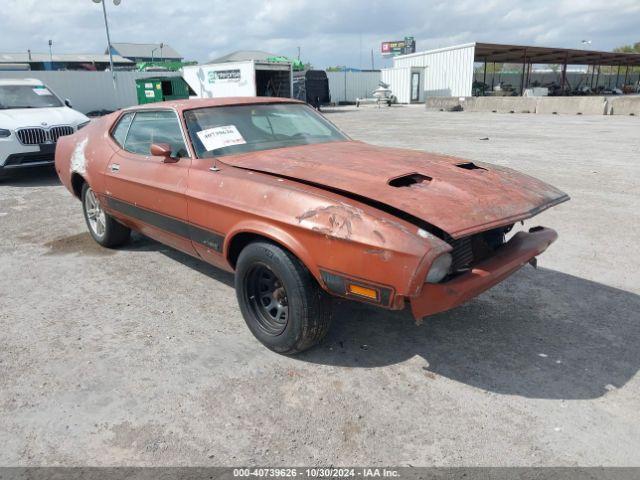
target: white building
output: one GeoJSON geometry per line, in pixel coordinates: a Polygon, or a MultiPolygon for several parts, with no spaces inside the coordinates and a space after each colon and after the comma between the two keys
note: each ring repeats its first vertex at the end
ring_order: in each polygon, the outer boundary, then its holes
{"type": "Polygon", "coordinates": [[[393,68],[382,69],[381,80],[388,84],[400,103],[421,103],[428,97],[465,97],[472,96],[475,64],[484,65],[484,73],[476,74],[476,79],[491,86],[499,75],[491,75],[491,80],[487,75],[487,63],[522,65],[510,80],[517,93],[523,92],[533,80],[534,65],[559,65],[557,84],[570,90],[571,85],[567,80],[567,72],[587,72],[583,69],[570,68],[577,65],[592,65],[591,72],[597,71],[598,75],[590,75],[589,83],[592,87],[597,85],[600,77],[598,66],[612,66],[617,68],[615,85],[625,82],[635,75],[630,68],[640,65],[640,54],[592,51],[575,49],[494,44],[475,42],[393,57],[393,68]]]}

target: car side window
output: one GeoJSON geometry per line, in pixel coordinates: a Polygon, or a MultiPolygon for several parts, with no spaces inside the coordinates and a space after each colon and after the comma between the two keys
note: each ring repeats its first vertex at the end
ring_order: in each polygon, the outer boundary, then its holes
{"type": "Polygon", "coordinates": [[[150,153],[150,146],[153,144],[169,144],[172,148],[172,156],[177,157],[184,157],[188,156],[187,149],[184,142],[181,129],[176,114],[171,111],[140,111],[135,114],[124,143],[124,149],[132,153],[148,156],[150,153]]]}
{"type": "Polygon", "coordinates": [[[112,134],[113,139],[122,147],[124,146],[125,138],[130,125],[134,114],[130,112],[123,115],[118,122],[115,128],[113,129],[112,134]]]}

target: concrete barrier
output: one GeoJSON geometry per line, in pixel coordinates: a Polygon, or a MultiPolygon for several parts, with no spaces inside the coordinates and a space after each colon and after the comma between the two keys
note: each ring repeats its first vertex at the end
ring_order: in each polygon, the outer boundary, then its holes
{"type": "Polygon", "coordinates": [[[607,113],[607,98],[602,96],[584,97],[539,97],[536,112],[542,114],[566,114],[603,115],[607,113]]]}
{"type": "Polygon", "coordinates": [[[517,113],[536,113],[537,101],[538,99],[534,97],[517,97],[473,97],[469,98],[464,102],[463,107],[464,111],[477,112],[517,113]]]}
{"type": "Polygon", "coordinates": [[[635,96],[631,97],[613,97],[609,98],[609,113],[612,115],[633,115],[640,116],[640,96],[635,96]]]}
{"type": "Polygon", "coordinates": [[[470,97],[427,97],[425,102],[426,110],[445,111],[455,111],[465,108],[461,105],[470,97]]]}
{"type": "Polygon", "coordinates": [[[430,110],[447,111],[457,110],[461,108],[465,111],[474,112],[519,113],[605,115],[611,114],[632,115],[640,115],[640,96],[624,97],[585,96],[565,97],[518,97],[430,97],[426,99],[426,108],[430,110]]]}

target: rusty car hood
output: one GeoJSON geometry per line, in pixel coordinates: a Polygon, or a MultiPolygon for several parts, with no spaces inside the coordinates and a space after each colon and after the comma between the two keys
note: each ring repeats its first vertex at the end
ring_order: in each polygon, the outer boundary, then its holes
{"type": "Polygon", "coordinates": [[[539,180],[504,167],[419,151],[375,146],[360,142],[348,141],[308,145],[220,157],[221,162],[241,168],[285,177],[387,205],[431,224],[457,238],[529,218],[550,207],[569,199],[565,193],[539,180]],[[404,177],[413,174],[417,181],[404,177]]]}

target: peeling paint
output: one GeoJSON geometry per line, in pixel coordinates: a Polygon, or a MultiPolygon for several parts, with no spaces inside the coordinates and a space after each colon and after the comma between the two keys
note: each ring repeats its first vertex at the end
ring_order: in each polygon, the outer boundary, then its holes
{"type": "Polygon", "coordinates": [[[361,211],[346,204],[340,204],[321,207],[309,210],[297,217],[298,222],[301,223],[306,220],[314,219],[315,225],[312,226],[312,230],[320,232],[326,235],[344,239],[349,239],[353,233],[352,221],[361,219],[361,211]]]}
{"type": "Polygon", "coordinates": [[[85,150],[88,142],[88,138],[86,138],[78,143],[75,148],[71,157],[70,167],[72,172],[75,172],[84,175],[86,172],[86,164],[87,160],[85,154],[85,150]]]}

